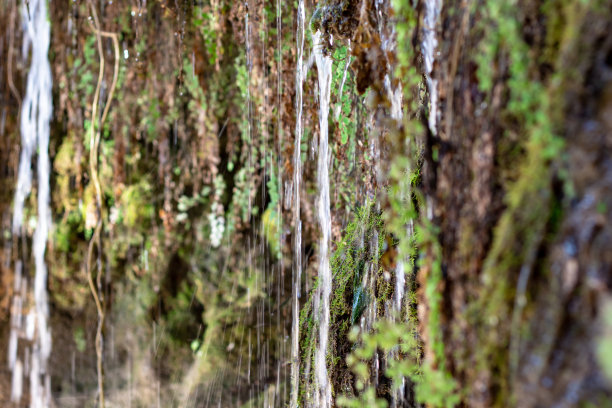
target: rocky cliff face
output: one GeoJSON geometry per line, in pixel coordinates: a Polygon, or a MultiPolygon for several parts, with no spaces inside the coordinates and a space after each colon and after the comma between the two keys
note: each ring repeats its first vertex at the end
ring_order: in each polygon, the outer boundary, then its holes
{"type": "MultiPolygon", "coordinates": [[[[52,395],[57,406],[93,406],[99,386],[97,367],[101,359],[107,405],[220,406],[284,406],[291,402],[291,364],[299,364],[296,395],[302,407],[312,405],[319,385],[312,375],[320,325],[315,294],[319,285],[318,157],[320,92],[312,38],[317,29],[323,37],[323,55],[332,59],[330,113],[328,122],[331,237],[330,253],[331,281],[329,346],[325,352],[333,405],[354,406],[605,406],[611,390],[610,303],[612,176],[612,35],[610,1],[402,1],[306,1],[302,139],[295,143],[298,3],[214,0],[201,2],[50,2],[53,115],[50,140],[52,229],[46,254],[53,348],[50,365],[52,395]],[[299,291],[299,361],[291,360],[292,288],[296,272],[292,245],[299,233],[303,258],[299,291]],[[102,354],[95,353],[99,314],[92,291],[99,297],[104,314],[102,354]],[[99,147],[92,154],[91,134],[99,134],[99,147]],[[296,187],[293,169],[299,167],[303,182],[296,187]],[[293,212],[298,199],[300,228],[293,212]],[[100,179],[100,201],[93,180],[100,179]]],[[[0,70],[0,259],[0,350],[7,350],[17,262],[21,261],[30,283],[35,273],[31,251],[36,215],[36,185],[25,206],[25,236],[17,240],[10,231],[20,149],[20,114],[30,59],[21,55],[23,40],[20,6],[13,0],[1,3],[0,70]]],[[[11,374],[5,352],[0,353],[0,403],[9,406],[11,374]]],[[[25,360],[31,343],[20,339],[19,356],[25,360]]],[[[24,313],[34,306],[26,295],[24,313]]]]}

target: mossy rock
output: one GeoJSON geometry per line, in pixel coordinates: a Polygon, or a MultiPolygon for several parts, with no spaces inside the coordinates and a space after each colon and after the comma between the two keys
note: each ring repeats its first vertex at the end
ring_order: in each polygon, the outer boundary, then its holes
{"type": "MultiPolygon", "coordinates": [[[[330,320],[329,343],[327,354],[327,364],[332,385],[332,395],[349,395],[354,393],[354,375],[347,366],[346,357],[355,346],[349,339],[349,333],[352,326],[359,323],[364,312],[372,302],[378,302],[376,294],[391,298],[392,292],[391,283],[383,292],[379,288],[381,279],[383,279],[383,270],[378,266],[386,236],[381,215],[375,211],[373,204],[369,204],[357,210],[354,221],[349,224],[343,232],[342,238],[331,258],[330,263],[333,278],[332,291],[330,301],[330,320]]],[[[317,286],[316,284],[301,312],[300,325],[301,334],[300,339],[301,357],[300,398],[303,400],[312,388],[312,368],[308,376],[304,366],[312,366],[318,341],[317,330],[317,320],[313,312],[313,301],[317,286]]]]}

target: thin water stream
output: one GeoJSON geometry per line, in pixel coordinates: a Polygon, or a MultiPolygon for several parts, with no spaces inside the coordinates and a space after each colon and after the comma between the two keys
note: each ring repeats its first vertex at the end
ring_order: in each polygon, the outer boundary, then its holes
{"type": "Polygon", "coordinates": [[[330,312],[329,308],[332,283],[329,255],[329,251],[331,232],[331,220],[329,178],[329,166],[328,123],[332,69],[332,61],[331,57],[324,55],[324,48],[321,33],[317,31],[313,36],[315,58],[318,74],[319,98],[319,124],[320,128],[317,169],[317,177],[319,192],[317,203],[317,213],[321,231],[321,238],[319,242],[319,256],[317,298],[314,309],[319,326],[319,341],[315,359],[315,397],[314,406],[323,408],[331,406],[331,388],[326,365],[326,359],[329,331],[330,312]]]}
{"type": "Polygon", "coordinates": [[[23,237],[25,232],[24,221],[24,204],[32,188],[32,160],[35,153],[37,157],[37,209],[36,226],[32,241],[32,246],[35,268],[32,294],[28,295],[26,288],[27,279],[19,260],[16,266],[15,296],[10,338],[9,355],[9,367],[13,372],[11,399],[15,402],[21,401],[23,389],[23,376],[29,374],[30,407],[48,407],[51,403],[50,377],[47,365],[51,352],[51,333],[48,324],[49,312],[47,286],[47,270],[45,259],[47,239],[51,225],[50,196],[49,178],[50,174],[49,145],[50,123],[52,112],[52,85],[51,70],[48,58],[50,39],[50,25],[47,13],[47,2],[43,0],[32,0],[23,4],[21,8],[24,36],[22,52],[25,60],[31,55],[25,95],[22,103],[20,129],[22,143],[17,184],[14,202],[13,224],[12,229],[15,238],[23,237]],[[31,341],[31,350],[26,349],[23,363],[18,352],[20,339],[31,341]],[[29,308],[24,331],[22,311],[26,309],[22,305],[29,300],[32,304],[29,308]]]}
{"type": "Polygon", "coordinates": [[[438,100],[438,82],[433,71],[436,51],[438,43],[436,35],[436,28],[438,19],[442,6],[442,0],[425,0],[424,25],[425,25],[422,46],[422,50],[425,70],[429,94],[430,110],[428,125],[433,135],[437,134],[438,100]]]}
{"type": "Polygon", "coordinates": [[[298,404],[299,374],[300,370],[299,359],[299,318],[302,263],[302,227],[300,215],[301,162],[301,144],[303,133],[302,123],[303,105],[303,85],[304,79],[303,70],[305,26],[305,9],[304,0],[299,0],[297,14],[297,53],[296,76],[296,122],[293,158],[293,214],[292,212],[294,229],[293,244],[292,303],[291,360],[291,408],[297,408],[298,404]]]}

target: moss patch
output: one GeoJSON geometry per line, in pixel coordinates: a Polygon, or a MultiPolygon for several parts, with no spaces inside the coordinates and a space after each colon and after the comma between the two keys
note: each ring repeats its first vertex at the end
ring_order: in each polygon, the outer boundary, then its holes
{"type": "MultiPolygon", "coordinates": [[[[360,323],[366,309],[374,304],[383,304],[393,297],[393,287],[389,276],[379,264],[386,236],[381,215],[375,211],[373,204],[368,204],[358,209],[354,219],[345,229],[330,262],[333,278],[333,284],[330,302],[330,323],[329,344],[327,352],[327,360],[333,395],[352,395],[356,394],[354,373],[347,366],[346,357],[354,347],[354,343],[349,339],[349,332],[352,326],[360,323]]],[[[311,369],[318,340],[317,331],[317,323],[313,313],[313,296],[316,292],[316,285],[302,310],[300,319],[301,333],[300,343],[302,352],[301,359],[300,399],[303,403],[312,389],[311,369]]]]}

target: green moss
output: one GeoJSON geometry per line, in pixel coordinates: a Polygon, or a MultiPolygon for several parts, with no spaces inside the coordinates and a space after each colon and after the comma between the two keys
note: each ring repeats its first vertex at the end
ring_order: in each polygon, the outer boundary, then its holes
{"type": "MultiPolygon", "coordinates": [[[[357,210],[354,221],[348,224],[330,260],[333,282],[332,292],[330,300],[330,323],[329,344],[327,352],[327,361],[332,382],[332,393],[337,396],[350,375],[345,359],[352,346],[348,336],[351,326],[358,323],[365,309],[376,297],[375,289],[383,273],[378,265],[386,235],[381,215],[375,211],[372,202],[357,210]],[[368,271],[375,274],[372,280],[374,287],[364,286],[364,276],[368,271]]],[[[304,378],[304,367],[308,361],[313,362],[316,342],[317,324],[314,318],[312,309],[313,295],[316,291],[316,284],[307,302],[302,309],[300,320],[301,367],[302,373],[300,380],[300,399],[302,403],[311,385],[312,378],[304,378]]],[[[391,295],[385,291],[385,296],[391,295]]]]}
{"type": "Polygon", "coordinates": [[[390,272],[385,273],[384,270],[380,270],[377,276],[376,283],[376,295],[377,309],[379,312],[385,310],[385,304],[390,301],[393,297],[394,293],[394,281],[390,277],[390,272]]]}
{"type": "Polygon", "coordinates": [[[265,238],[268,244],[273,255],[276,259],[280,259],[280,225],[278,213],[275,207],[269,206],[264,212],[262,216],[263,232],[265,238]]]}
{"type": "Polygon", "coordinates": [[[271,163],[269,166],[269,179],[266,184],[267,189],[270,199],[267,208],[262,215],[262,222],[263,234],[270,248],[272,256],[276,259],[280,259],[281,255],[281,233],[282,219],[279,213],[280,207],[279,199],[280,181],[277,175],[276,167],[271,163]]]}
{"type": "Polygon", "coordinates": [[[83,353],[86,349],[87,344],[84,331],[82,327],[76,327],[73,333],[73,339],[75,343],[77,350],[81,353],[83,353]]]}
{"type": "Polygon", "coordinates": [[[137,228],[141,229],[149,225],[151,220],[154,215],[154,209],[152,201],[152,189],[148,182],[142,181],[138,183],[128,186],[120,198],[122,218],[124,225],[130,228],[137,228]]]}
{"type": "Polygon", "coordinates": [[[67,253],[75,244],[79,236],[83,231],[83,220],[80,213],[77,211],[70,211],[62,221],[58,223],[55,229],[55,244],[57,249],[62,252],[67,253]]]}
{"type": "Polygon", "coordinates": [[[60,206],[64,211],[68,211],[76,207],[76,199],[70,185],[71,178],[76,177],[78,166],[75,166],[75,162],[76,150],[73,135],[67,135],[62,142],[53,160],[53,169],[56,174],[56,189],[58,193],[54,194],[54,198],[59,199],[61,203],[60,206]]]}
{"type": "Polygon", "coordinates": [[[346,227],[343,237],[330,261],[334,284],[332,294],[330,311],[331,315],[331,325],[339,324],[342,337],[344,337],[350,325],[358,322],[360,316],[366,307],[369,299],[374,298],[374,293],[371,293],[371,288],[363,287],[363,275],[367,268],[373,268],[376,274],[380,272],[377,267],[379,259],[375,256],[380,257],[385,236],[381,215],[374,213],[373,204],[367,204],[366,206],[358,209],[355,220],[346,227]],[[374,249],[371,244],[372,239],[377,239],[374,249]]]}

